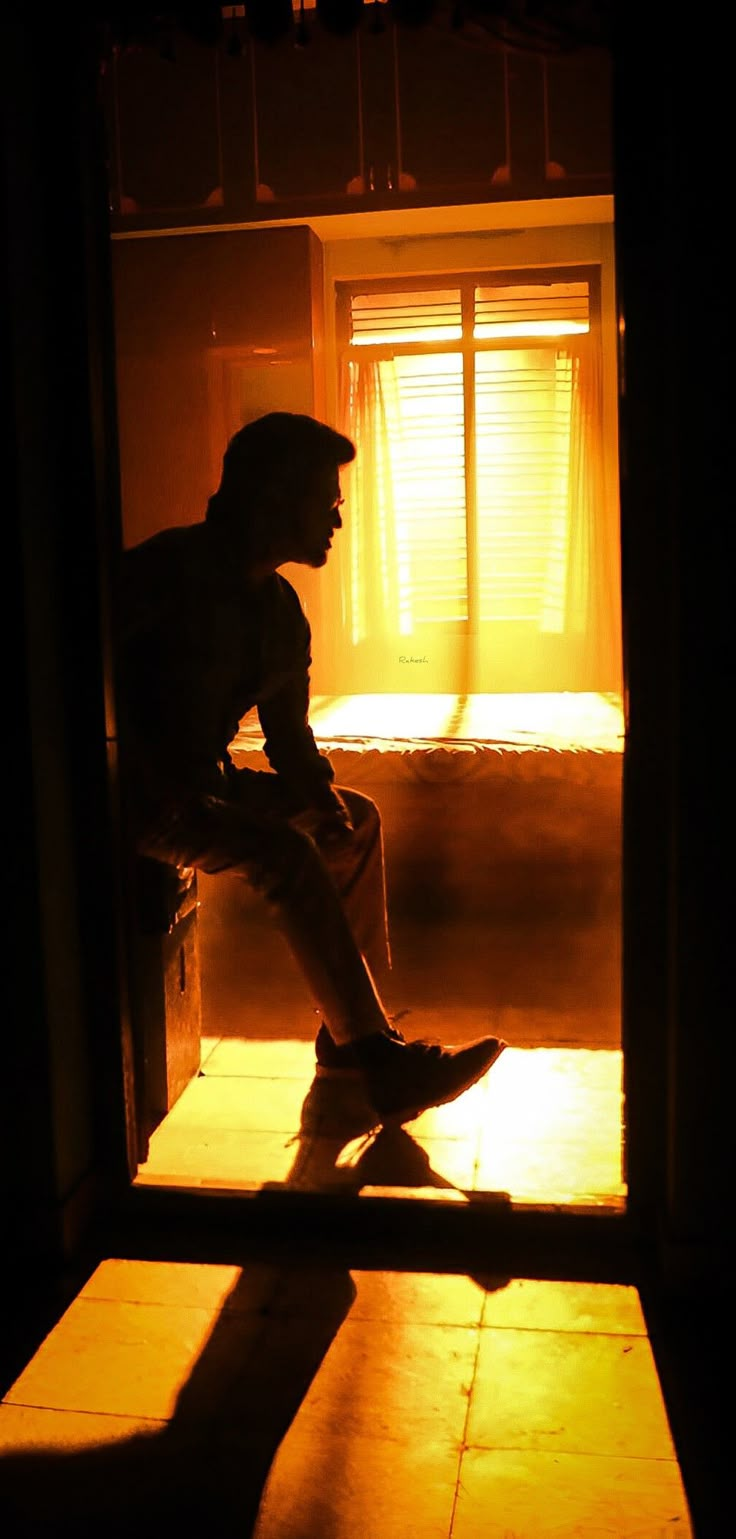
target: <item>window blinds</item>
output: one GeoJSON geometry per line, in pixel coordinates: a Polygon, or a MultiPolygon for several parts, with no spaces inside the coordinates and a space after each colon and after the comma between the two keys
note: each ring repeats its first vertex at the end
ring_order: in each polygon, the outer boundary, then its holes
{"type": "Polygon", "coordinates": [[[572,423],[576,336],[590,331],[589,284],[585,281],[472,285],[473,331],[461,350],[435,353],[425,344],[463,339],[461,287],[353,294],[350,307],[351,351],[357,370],[375,347],[375,387],[382,401],[376,412],[386,438],[382,477],[392,483],[376,488],[381,520],[392,508],[400,630],[407,635],[418,625],[460,622],[521,624],[552,632],[564,629],[568,561],[572,423]],[[473,404],[474,461],[466,478],[465,449],[468,388],[473,404]]]}
{"type": "Polygon", "coordinates": [[[461,293],[459,289],[434,289],[422,292],[374,293],[356,295],[352,297],[350,341],[355,346],[360,346],[459,340],[462,335],[461,293]]]}
{"type": "Polygon", "coordinates": [[[508,337],[559,337],[564,335],[586,333],[589,329],[589,286],[587,281],[576,282],[503,286],[480,286],[475,289],[475,312],[474,337],[479,340],[508,337]]]}
{"type": "Polygon", "coordinates": [[[462,356],[452,353],[435,356],[403,356],[379,363],[380,386],[385,404],[389,459],[392,473],[393,507],[398,573],[400,632],[409,635],[417,624],[463,621],[467,618],[467,556],[462,356]]]}
{"type": "Polygon", "coordinates": [[[561,630],[564,624],[567,559],[573,369],[571,354],[554,349],[512,350],[482,353],[476,358],[476,478],[478,545],[477,553],[480,619],[532,623],[545,630],[561,630]]]}

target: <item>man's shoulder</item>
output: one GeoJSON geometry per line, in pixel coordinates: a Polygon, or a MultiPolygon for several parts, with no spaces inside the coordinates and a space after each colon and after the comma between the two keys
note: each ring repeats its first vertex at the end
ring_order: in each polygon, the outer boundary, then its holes
{"type": "Polygon", "coordinates": [[[123,563],[128,568],[152,566],[169,562],[190,559],[198,559],[202,542],[203,522],[190,525],[170,527],[159,531],[132,546],[127,547],[123,553],[123,563]]]}
{"type": "Polygon", "coordinates": [[[190,609],[201,601],[205,564],[200,530],[205,526],[196,524],[162,530],[123,552],[119,578],[119,589],[123,621],[136,625],[147,618],[177,610],[190,609]]]}
{"type": "Polygon", "coordinates": [[[134,588],[163,585],[172,589],[198,582],[206,568],[203,535],[204,523],[185,526],[178,526],[161,530],[143,541],[126,549],[122,556],[123,585],[134,588]]]}

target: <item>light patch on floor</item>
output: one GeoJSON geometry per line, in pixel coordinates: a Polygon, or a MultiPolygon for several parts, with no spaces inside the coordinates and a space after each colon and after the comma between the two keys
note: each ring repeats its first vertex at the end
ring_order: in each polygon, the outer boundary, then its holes
{"type": "Polygon", "coordinates": [[[426,1195],[428,1189],[464,1197],[474,1192],[502,1192],[518,1203],[618,1205],[626,1197],[622,1171],[622,1057],[617,1051],[554,1048],[522,1049],[508,1047],[484,1079],[451,1105],[428,1110],[398,1133],[379,1130],[358,1080],[315,1080],[313,1044],[300,1041],[265,1042],[208,1038],[203,1051],[201,1075],[191,1082],[151,1139],[148,1158],[138,1171],[138,1184],[214,1186],[253,1191],[265,1183],[319,1190],[351,1187],[357,1192],[400,1188],[426,1195]]]}
{"type": "Polygon", "coordinates": [[[534,1539],[653,1539],[671,1533],[691,1539],[693,1528],[638,1296],[632,1287],[468,1276],[252,1265],[242,1268],[110,1259],[102,1262],[0,1404],[0,1446],[4,1512],[16,1532],[122,1534],[146,1519],[150,1533],[200,1525],[201,1532],[254,1534],[254,1539],[534,1539]]]}

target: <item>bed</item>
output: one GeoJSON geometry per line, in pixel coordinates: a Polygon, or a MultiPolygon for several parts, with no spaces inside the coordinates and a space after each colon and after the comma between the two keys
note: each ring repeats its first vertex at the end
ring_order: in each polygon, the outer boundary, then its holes
{"type": "MultiPolygon", "coordinates": [[[[416,918],[508,916],[599,916],[614,910],[620,895],[621,790],[624,742],[623,708],[619,695],[588,693],[461,695],[379,694],[313,697],[310,721],[320,749],[331,757],[338,784],[355,787],[376,798],[383,815],[389,885],[394,904],[416,918]]],[[[237,767],[267,768],[257,714],[243,720],[230,752],[237,767]]]]}

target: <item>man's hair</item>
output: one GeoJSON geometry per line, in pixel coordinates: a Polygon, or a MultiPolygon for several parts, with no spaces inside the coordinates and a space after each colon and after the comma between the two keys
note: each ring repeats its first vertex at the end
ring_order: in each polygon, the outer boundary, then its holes
{"type": "Polygon", "coordinates": [[[275,412],[263,416],[247,424],[233,435],[225,451],[220,486],[208,503],[207,521],[247,521],[288,516],[289,506],[319,472],[351,463],[357,452],[350,439],[327,425],[305,414],[275,412]]]}

